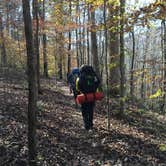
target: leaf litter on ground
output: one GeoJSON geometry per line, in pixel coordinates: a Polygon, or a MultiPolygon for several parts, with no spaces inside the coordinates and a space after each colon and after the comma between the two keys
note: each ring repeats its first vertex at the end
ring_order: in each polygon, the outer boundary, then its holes
{"type": "MultiPolygon", "coordinates": [[[[162,166],[166,165],[166,153],[165,148],[166,142],[164,125],[166,124],[163,120],[164,118],[160,116],[160,118],[153,118],[153,115],[139,116],[131,112],[127,118],[120,119],[113,115],[111,117],[111,126],[110,130],[107,130],[107,124],[106,111],[101,103],[97,103],[96,106],[94,116],[94,130],[90,133],[84,130],[80,111],[76,110],[73,96],[69,93],[69,89],[64,82],[58,81],[56,87],[54,84],[56,80],[42,80],[42,93],[39,97],[37,119],[37,137],[38,165],[47,165],[51,166],[55,165],[80,166],[104,166],[108,165],[112,166],[153,165],[157,165],[162,166]],[[149,126],[144,126],[145,123],[149,126]]],[[[0,131],[0,162],[3,165],[27,165],[28,156],[27,139],[27,88],[23,89],[21,84],[15,83],[15,86],[9,84],[10,92],[4,95],[9,99],[5,102],[3,97],[0,100],[1,104],[0,109],[1,126],[0,131]]],[[[4,90],[0,88],[1,92],[4,90]]]]}

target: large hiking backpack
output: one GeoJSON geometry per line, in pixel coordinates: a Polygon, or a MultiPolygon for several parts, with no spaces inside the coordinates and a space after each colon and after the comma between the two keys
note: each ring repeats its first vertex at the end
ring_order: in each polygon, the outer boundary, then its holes
{"type": "Polygon", "coordinates": [[[79,76],[80,73],[78,68],[73,68],[71,72],[68,76],[68,82],[72,88],[73,89],[75,89],[76,85],[76,80],[79,76]]]}
{"type": "Polygon", "coordinates": [[[96,92],[97,89],[100,83],[100,81],[92,67],[93,66],[85,65],[84,66],[80,68],[80,73],[78,85],[79,90],[83,93],[92,93],[96,92]]]}

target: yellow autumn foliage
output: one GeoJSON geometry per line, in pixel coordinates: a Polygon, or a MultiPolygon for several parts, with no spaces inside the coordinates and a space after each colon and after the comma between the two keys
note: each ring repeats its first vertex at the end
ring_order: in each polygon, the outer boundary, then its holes
{"type": "Polygon", "coordinates": [[[148,97],[151,99],[153,99],[158,97],[162,97],[164,95],[164,91],[163,93],[160,88],[159,88],[156,93],[153,94],[148,97]]]}

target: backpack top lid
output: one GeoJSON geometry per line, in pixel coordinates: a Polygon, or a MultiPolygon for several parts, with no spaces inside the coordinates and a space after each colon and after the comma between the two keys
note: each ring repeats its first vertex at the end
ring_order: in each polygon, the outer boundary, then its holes
{"type": "Polygon", "coordinates": [[[79,68],[73,68],[69,74],[67,75],[67,79],[68,83],[73,84],[74,84],[76,77],[78,77],[80,75],[79,68]]]}
{"type": "Polygon", "coordinates": [[[78,76],[80,72],[79,68],[73,68],[71,72],[73,75],[77,74],[78,76]]]}
{"type": "Polygon", "coordinates": [[[85,64],[81,66],[80,69],[80,73],[94,73],[94,71],[92,67],[93,66],[88,65],[85,65],[85,64]]]}

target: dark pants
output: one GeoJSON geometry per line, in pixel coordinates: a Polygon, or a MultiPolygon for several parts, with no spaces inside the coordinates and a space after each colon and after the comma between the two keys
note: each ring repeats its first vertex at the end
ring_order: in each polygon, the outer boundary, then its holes
{"type": "Polygon", "coordinates": [[[74,99],[76,99],[78,94],[78,93],[74,88],[73,91],[74,99]]]}
{"type": "Polygon", "coordinates": [[[94,105],[95,105],[94,102],[89,102],[91,103],[83,103],[81,106],[82,113],[84,124],[86,130],[92,129],[93,127],[93,119],[94,105]]]}

